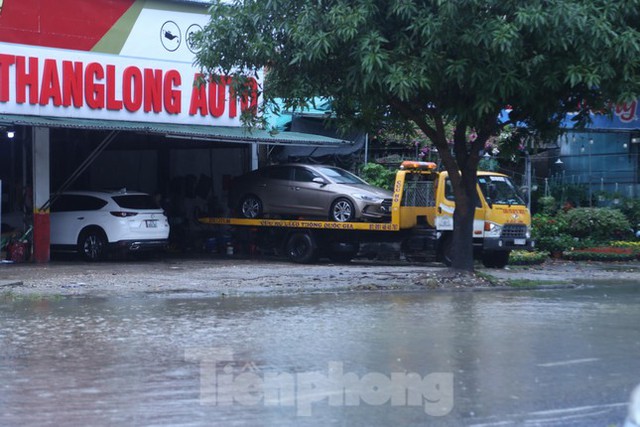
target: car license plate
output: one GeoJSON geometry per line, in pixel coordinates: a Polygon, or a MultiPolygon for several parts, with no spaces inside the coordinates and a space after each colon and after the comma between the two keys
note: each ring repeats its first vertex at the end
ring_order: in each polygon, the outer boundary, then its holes
{"type": "Polygon", "coordinates": [[[149,228],[157,228],[157,220],[145,220],[146,227],[149,228]]]}
{"type": "Polygon", "coordinates": [[[514,244],[517,245],[525,245],[526,243],[526,239],[514,239],[514,244]]]}

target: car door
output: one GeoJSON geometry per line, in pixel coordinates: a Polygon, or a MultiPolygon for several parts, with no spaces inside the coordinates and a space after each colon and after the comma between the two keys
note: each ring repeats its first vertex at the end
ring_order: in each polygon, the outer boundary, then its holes
{"type": "Polygon", "coordinates": [[[290,192],[291,168],[287,166],[273,166],[265,169],[261,182],[257,185],[261,186],[257,195],[261,198],[265,212],[279,214],[290,214],[290,205],[291,207],[290,192]]]}
{"type": "Polygon", "coordinates": [[[327,217],[329,211],[330,205],[334,195],[329,186],[313,181],[314,178],[321,178],[320,174],[316,173],[312,169],[301,166],[295,166],[293,169],[293,177],[290,188],[291,198],[291,202],[297,209],[299,214],[304,215],[327,217]]]}
{"type": "Polygon", "coordinates": [[[53,245],[61,245],[72,244],[71,242],[69,222],[70,213],[69,211],[71,202],[70,197],[73,196],[61,195],[52,203],[50,213],[50,243],[53,245]]]}
{"type": "MultiPolygon", "coordinates": [[[[450,215],[451,219],[449,229],[453,229],[453,213],[455,209],[455,198],[452,184],[448,176],[445,181],[445,197],[438,207],[439,216],[443,214],[450,215]]],[[[475,209],[473,227],[473,237],[481,237],[484,229],[485,210],[482,201],[481,197],[478,192],[480,188],[476,187],[475,209]]]]}
{"type": "Polygon", "coordinates": [[[86,225],[90,223],[92,212],[97,210],[106,205],[106,201],[102,200],[98,198],[85,195],[67,194],[62,194],[52,204],[50,218],[50,243],[53,245],[76,245],[78,240],[79,233],[86,225]]]}

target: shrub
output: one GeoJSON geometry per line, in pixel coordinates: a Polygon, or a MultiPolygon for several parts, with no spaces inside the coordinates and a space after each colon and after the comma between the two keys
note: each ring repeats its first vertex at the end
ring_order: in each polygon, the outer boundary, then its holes
{"type": "Polygon", "coordinates": [[[393,190],[395,175],[395,171],[389,169],[377,163],[368,163],[363,166],[360,172],[360,176],[371,185],[377,186],[389,190],[393,190]]]}
{"type": "Polygon", "coordinates": [[[539,209],[543,215],[554,215],[558,210],[558,206],[554,197],[550,196],[545,196],[538,199],[539,209]]]}
{"type": "Polygon", "coordinates": [[[557,236],[564,231],[565,225],[564,215],[559,215],[556,217],[543,214],[535,214],[532,219],[532,237],[535,239],[546,237],[552,237],[557,236]]]}
{"type": "Polygon", "coordinates": [[[614,242],[610,242],[611,247],[616,248],[624,248],[632,250],[635,254],[637,259],[640,259],[640,241],[612,241],[614,242]]]}
{"type": "Polygon", "coordinates": [[[629,221],[632,226],[637,227],[640,223],[640,199],[636,199],[624,198],[618,207],[626,217],[629,221]]]}
{"type": "Polygon", "coordinates": [[[609,247],[596,247],[594,248],[589,248],[571,251],[563,253],[563,258],[575,261],[628,261],[636,258],[636,253],[632,248],[609,247]]]}
{"type": "Polygon", "coordinates": [[[511,252],[509,258],[508,265],[535,265],[544,263],[548,256],[547,252],[533,251],[527,251],[517,250],[511,252]]]}
{"type": "Polygon", "coordinates": [[[602,242],[597,240],[590,237],[586,237],[588,238],[574,238],[573,237],[574,241],[573,249],[582,249],[594,247],[599,245],[603,243],[602,242]]]}
{"type": "Polygon", "coordinates": [[[640,253],[640,241],[614,241],[610,242],[611,247],[625,248],[629,248],[633,249],[637,252],[640,253]]]}
{"type": "Polygon", "coordinates": [[[631,228],[629,222],[623,214],[618,209],[602,208],[578,208],[568,211],[564,216],[566,222],[564,227],[566,232],[575,237],[582,238],[591,238],[599,242],[603,242],[623,238],[629,236],[631,232],[631,228]]]}
{"type": "Polygon", "coordinates": [[[570,250],[575,247],[577,242],[572,236],[562,233],[558,233],[560,234],[549,236],[545,236],[535,239],[537,249],[541,251],[546,251],[550,253],[557,252],[561,252],[565,251],[570,250]]]}

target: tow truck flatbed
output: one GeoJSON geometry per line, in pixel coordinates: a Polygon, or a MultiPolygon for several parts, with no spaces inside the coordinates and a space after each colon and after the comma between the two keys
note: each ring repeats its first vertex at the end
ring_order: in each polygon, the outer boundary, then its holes
{"type": "MultiPolygon", "coordinates": [[[[401,251],[407,256],[424,258],[433,257],[447,265],[451,264],[455,202],[447,172],[436,172],[436,164],[428,162],[405,161],[396,173],[390,219],[386,222],[342,222],[313,219],[299,219],[212,217],[200,218],[202,224],[229,226],[240,235],[251,241],[251,245],[284,254],[292,261],[303,263],[312,262],[321,257],[327,257],[333,261],[346,262],[356,256],[362,243],[399,242],[401,251]]],[[[476,208],[473,226],[473,252],[487,267],[502,268],[507,264],[510,250],[518,249],[533,249],[534,243],[530,238],[530,213],[524,203],[516,203],[519,199],[515,191],[515,187],[506,175],[493,172],[479,172],[477,188],[479,204],[476,208]],[[492,198],[501,196],[505,201],[492,198]]]]}
{"type": "Polygon", "coordinates": [[[298,220],[280,219],[254,219],[236,218],[209,217],[198,219],[203,224],[219,225],[242,226],[267,227],[286,228],[336,230],[353,230],[376,231],[396,231],[400,230],[400,226],[396,223],[349,222],[337,222],[318,220],[310,220],[302,219],[298,220]]]}

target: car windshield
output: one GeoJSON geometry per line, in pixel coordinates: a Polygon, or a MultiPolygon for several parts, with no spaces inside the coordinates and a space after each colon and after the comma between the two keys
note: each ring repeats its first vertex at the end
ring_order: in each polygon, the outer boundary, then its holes
{"type": "Polygon", "coordinates": [[[330,178],[333,182],[340,184],[361,184],[368,185],[365,181],[353,174],[349,172],[342,169],[330,167],[318,167],[319,172],[330,178]]]}
{"type": "Polygon", "coordinates": [[[113,196],[113,198],[118,205],[123,208],[132,209],[159,209],[159,207],[155,200],[149,195],[141,195],[127,195],[113,196]]]}
{"type": "Polygon", "coordinates": [[[478,177],[478,182],[484,196],[488,203],[502,205],[525,205],[523,199],[519,196],[516,188],[510,179],[503,176],[491,175],[489,176],[482,176],[478,177]]]}

